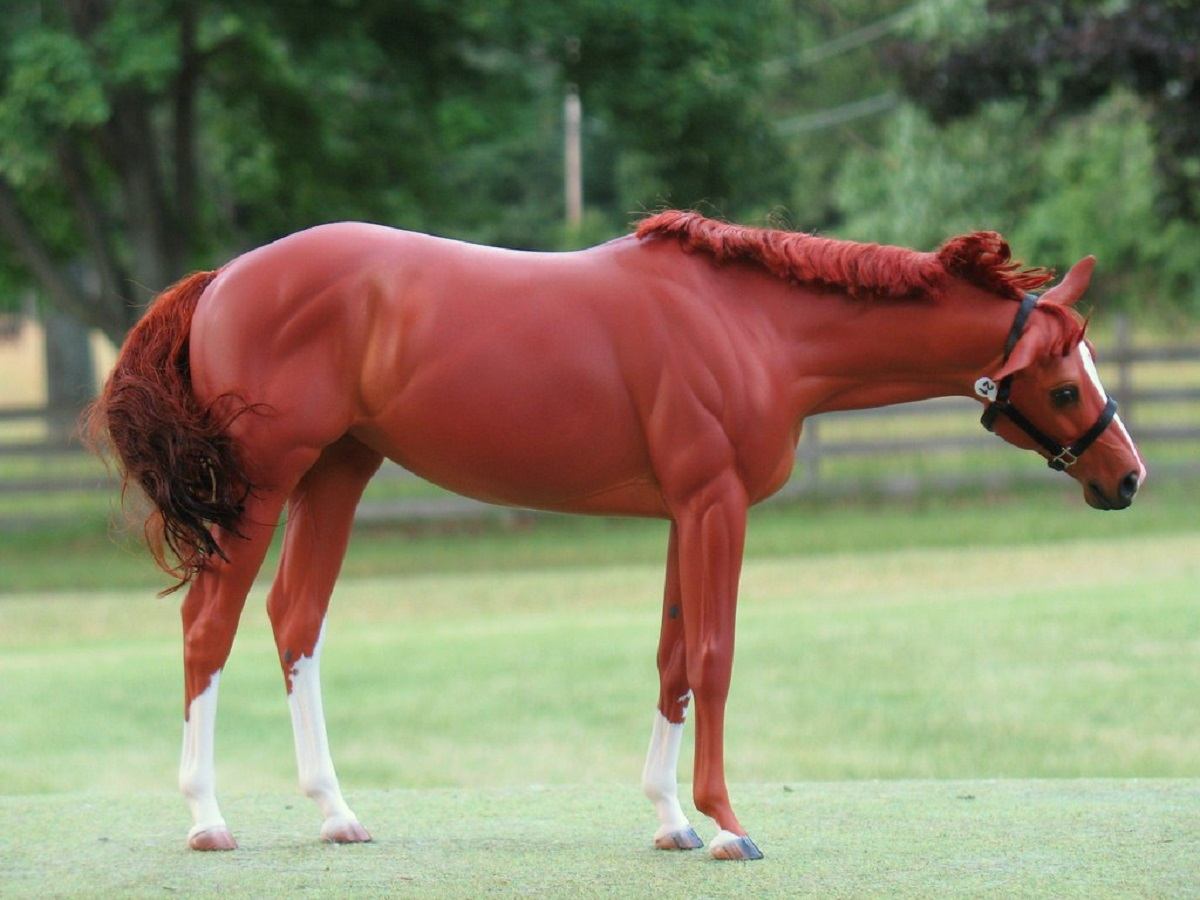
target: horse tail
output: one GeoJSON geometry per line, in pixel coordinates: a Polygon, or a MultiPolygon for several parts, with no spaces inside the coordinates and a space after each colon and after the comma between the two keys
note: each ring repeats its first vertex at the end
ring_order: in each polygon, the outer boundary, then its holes
{"type": "Polygon", "coordinates": [[[180,580],[164,594],[184,586],[206,567],[212,554],[227,558],[210,531],[213,524],[235,535],[251,486],[227,427],[249,407],[224,396],[205,406],[193,394],[189,356],[190,329],[198,301],[218,272],[193,272],[162,292],[128,335],[101,394],[85,414],[84,435],[94,451],[115,456],[122,481],[122,502],[132,484],[144,492],[152,507],[143,524],[144,539],[160,569],[180,580]]]}

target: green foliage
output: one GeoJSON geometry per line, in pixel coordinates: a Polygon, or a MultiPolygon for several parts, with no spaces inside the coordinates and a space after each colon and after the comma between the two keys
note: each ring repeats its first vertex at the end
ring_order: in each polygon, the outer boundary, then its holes
{"type": "Polygon", "coordinates": [[[93,126],[103,121],[110,110],[100,83],[100,74],[86,47],[74,37],[52,29],[35,29],[16,36],[8,46],[4,61],[4,90],[0,98],[0,171],[20,188],[53,177],[53,144],[58,133],[68,128],[93,126]]]}
{"type": "MultiPolygon", "coordinates": [[[[63,263],[97,251],[86,243],[81,202],[101,212],[113,267],[153,290],[188,266],[211,265],[231,252],[325,220],[364,219],[511,246],[555,247],[622,230],[633,210],[708,202],[730,215],[769,202],[787,189],[787,166],[758,88],[758,64],[788,11],[781,1],[731,9],[715,0],[686,5],[629,3],[429,2],[417,4],[346,0],[332,10],[317,1],[244,4],[222,0],[200,5],[118,0],[109,5],[63,9],[20,3],[4,26],[7,50],[0,73],[0,171],[11,184],[36,240],[63,263]],[[578,85],[585,103],[588,227],[566,235],[562,223],[562,101],[567,84],[578,85]],[[64,170],[63,148],[74,148],[85,169],[64,170]]],[[[11,273],[20,272],[26,259],[6,256],[11,273]]],[[[112,322],[114,337],[128,323],[112,322]]]]}
{"type": "Polygon", "coordinates": [[[1144,108],[1132,95],[1117,92],[1087,115],[1061,122],[1040,155],[1039,189],[1014,237],[1033,259],[1046,259],[1064,265],[1089,253],[1096,255],[1104,272],[1099,284],[1110,300],[1132,305],[1175,300],[1200,311],[1200,281],[1196,274],[1196,247],[1200,247],[1200,225],[1176,219],[1165,236],[1157,200],[1162,188],[1155,160],[1153,133],[1144,108]]]}
{"type": "Polygon", "coordinates": [[[1009,231],[1014,211],[1031,197],[1032,161],[1023,144],[1025,125],[1023,105],[1016,103],[988,107],[979,116],[938,129],[925,114],[910,106],[900,109],[887,124],[881,148],[861,148],[848,155],[837,182],[837,200],[845,220],[838,229],[848,237],[932,249],[954,234],[982,228],[1009,231]]]}
{"type": "MultiPolygon", "coordinates": [[[[1200,66],[1195,49],[1200,38],[1200,20],[1194,4],[1177,0],[1049,0],[1035,4],[1018,0],[986,0],[987,12],[963,27],[939,0],[925,5],[936,13],[920,16],[905,40],[886,50],[903,91],[939,123],[979,123],[993,104],[1024,101],[1030,117],[1032,157],[1038,188],[1032,203],[1021,212],[1022,231],[1040,252],[1067,256],[1092,251],[1117,274],[1107,288],[1130,305],[1200,311],[1200,272],[1195,251],[1200,230],[1200,66]]],[[[1006,167],[1009,160],[1000,154],[995,165],[1006,167]]]]}
{"type": "MultiPolygon", "coordinates": [[[[778,0],[749,3],[492,0],[394,2],[371,0],[178,3],[166,0],[57,5],[17,0],[0,23],[0,174],[34,241],[67,272],[111,270],[118,298],[89,297],[100,323],[115,338],[129,325],[129,310],[186,268],[213,265],[239,250],[322,221],[364,219],[491,243],[533,248],[574,247],[622,232],[639,213],[667,205],[692,206],[729,218],[929,246],[964,228],[989,227],[1008,232],[1024,256],[1060,266],[1085,250],[1126,275],[1111,290],[1140,304],[1133,283],[1165,305],[1199,305],[1192,219],[1179,212],[1199,205],[1200,164],[1191,146],[1189,20],[1174,5],[1145,0],[1091,7],[1069,0],[1029,6],[1006,0],[868,0],[800,7],[778,0]],[[579,230],[563,226],[562,99],[571,85],[582,97],[586,220],[579,230]],[[816,117],[873,100],[875,113],[813,124],[816,117]],[[1139,82],[1134,58],[1157,41],[1165,51],[1139,82]],[[899,87],[930,111],[888,110],[899,87]]],[[[0,284],[30,283],[27,247],[10,238],[0,248],[0,284]]]]}
{"type": "Polygon", "coordinates": [[[998,102],[981,107],[974,115],[939,126],[914,107],[903,107],[888,123],[881,149],[859,149],[848,156],[837,183],[837,197],[845,219],[839,229],[848,236],[932,248],[954,233],[983,228],[1003,231],[1020,258],[1064,271],[1084,255],[1095,254],[1101,267],[1090,298],[1105,307],[1185,306],[1200,311],[1195,247],[1200,245],[1200,226],[1176,219],[1164,232],[1157,201],[1162,189],[1149,121],[1144,105],[1131,95],[1118,92],[1089,112],[1039,126],[1023,101],[998,102]]]}

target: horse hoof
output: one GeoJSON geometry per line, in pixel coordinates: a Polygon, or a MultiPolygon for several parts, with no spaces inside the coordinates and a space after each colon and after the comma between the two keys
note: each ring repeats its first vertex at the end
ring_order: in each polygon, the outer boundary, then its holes
{"type": "Polygon", "coordinates": [[[329,843],[344,844],[369,842],[373,839],[366,830],[356,819],[340,817],[334,817],[325,821],[321,830],[321,839],[329,843]]]}
{"type": "Polygon", "coordinates": [[[655,835],[654,846],[661,850],[689,850],[703,847],[703,842],[694,829],[689,826],[682,829],[655,835]]]}
{"type": "Polygon", "coordinates": [[[709,852],[715,859],[726,860],[755,860],[763,858],[763,854],[748,835],[739,836],[723,829],[709,844],[709,852]]]}
{"type": "Polygon", "coordinates": [[[227,851],[237,849],[237,843],[229,830],[224,825],[203,827],[189,831],[188,842],[189,846],[192,850],[205,851],[227,851]]]}

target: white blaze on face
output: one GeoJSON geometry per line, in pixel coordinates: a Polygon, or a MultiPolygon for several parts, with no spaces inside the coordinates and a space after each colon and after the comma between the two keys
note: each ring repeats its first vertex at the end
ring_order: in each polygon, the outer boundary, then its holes
{"type": "MultiPolygon", "coordinates": [[[[1085,342],[1079,341],[1078,350],[1085,371],[1102,398],[1107,398],[1108,395],[1102,384],[1091,352],[1085,342]]],[[[1113,418],[1113,424],[1118,430],[1138,464],[1138,479],[1139,485],[1145,481],[1146,471],[1143,461],[1133,441],[1118,414],[1113,418]]]]}

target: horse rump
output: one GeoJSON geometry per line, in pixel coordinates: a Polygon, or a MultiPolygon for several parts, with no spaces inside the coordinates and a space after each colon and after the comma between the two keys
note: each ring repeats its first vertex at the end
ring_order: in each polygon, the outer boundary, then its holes
{"type": "Polygon", "coordinates": [[[190,274],[162,292],[126,338],[115,366],[96,402],[85,412],[83,436],[95,453],[115,458],[122,480],[122,503],[131,484],[143,491],[153,507],[143,523],[144,538],[158,566],[179,581],[163,593],[174,591],[191,581],[208,563],[213,554],[226,558],[211,529],[213,524],[234,535],[253,485],[248,480],[227,427],[250,407],[233,397],[220,397],[210,404],[201,404],[193,394],[189,358],[190,325],[199,299],[218,272],[210,271],[190,274]]]}

